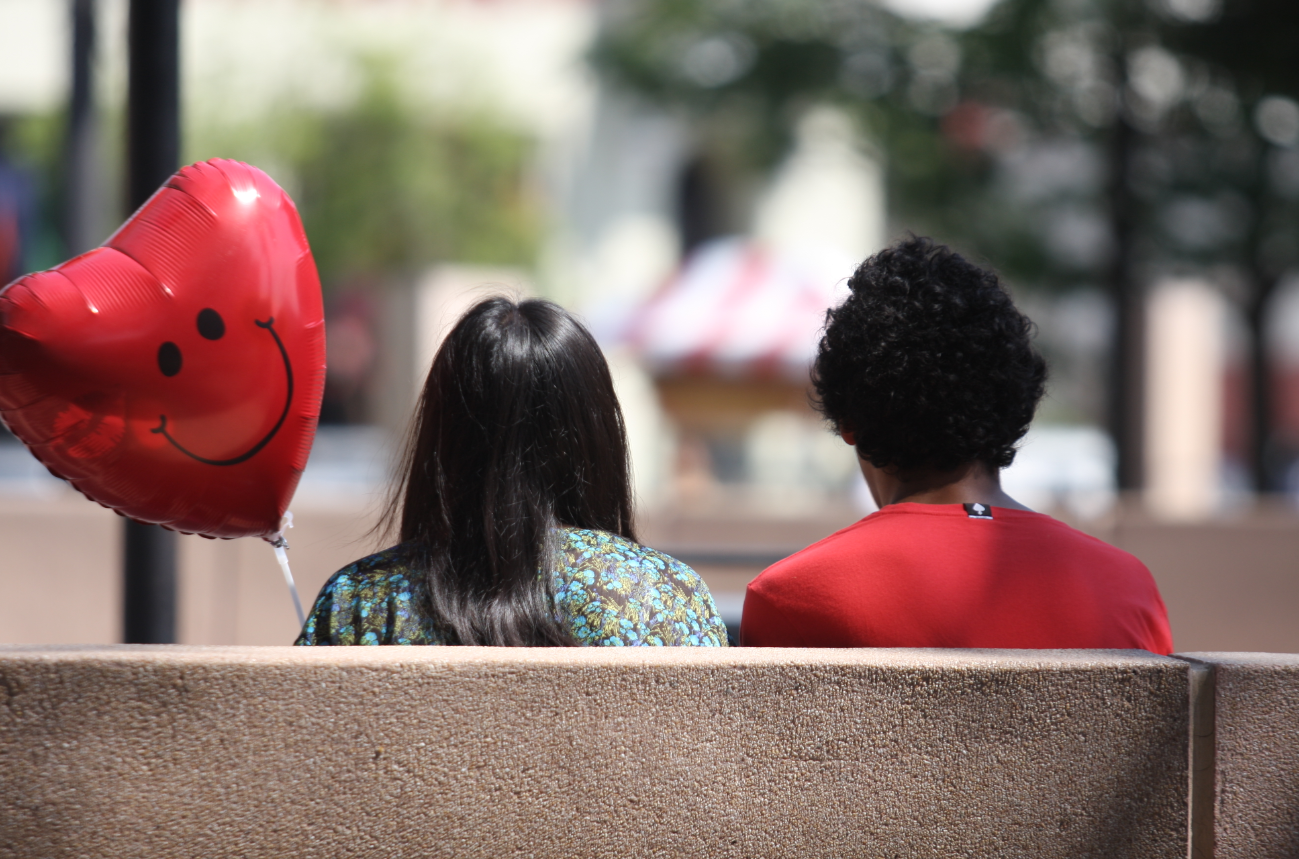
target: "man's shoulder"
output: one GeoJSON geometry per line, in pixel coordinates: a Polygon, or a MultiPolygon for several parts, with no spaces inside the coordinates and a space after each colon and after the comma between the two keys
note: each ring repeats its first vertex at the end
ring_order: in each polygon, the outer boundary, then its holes
{"type": "MultiPolygon", "coordinates": [[[[1029,529],[1030,533],[1047,543],[1071,543],[1080,547],[1091,547],[1101,551],[1107,551],[1127,555],[1124,551],[1087,532],[1045,513],[1027,510],[1005,510],[1008,519],[1029,529]]],[[[1002,512],[994,509],[994,513],[1002,512]]]]}
{"type": "Polygon", "coordinates": [[[1045,514],[1036,514],[1043,541],[1063,551],[1067,551],[1076,557],[1085,556],[1103,560],[1114,566],[1134,569],[1145,570],[1145,564],[1133,554],[1109,543],[1104,540],[1045,514]]]}
{"type": "Polygon", "coordinates": [[[872,514],[823,538],[769,566],[750,583],[750,589],[758,590],[780,586],[791,581],[804,581],[807,576],[840,569],[850,560],[860,563],[863,558],[868,557],[872,546],[887,544],[889,527],[885,518],[872,514]]]}

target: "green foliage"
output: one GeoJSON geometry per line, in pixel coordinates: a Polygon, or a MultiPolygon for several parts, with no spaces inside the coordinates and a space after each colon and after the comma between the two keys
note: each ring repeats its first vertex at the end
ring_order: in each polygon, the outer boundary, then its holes
{"type": "Polygon", "coordinates": [[[32,271],[53,267],[66,258],[67,251],[58,227],[61,211],[63,134],[65,118],[60,111],[4,119],[3,128],[0,132],[0,156],[6,157],[33,177],[37,198],[36,235],[25,238],[25,267],[32,271]]]}
{"type": "MultiPolygon", "coordinates": [[[[1227,122],[1217,122],[1212,135],[1194,134],[1185,121],[1175,131],[1176,146],[1168,149],[1169,172],[1179,188],[1206,198],[1216,198],[1234,226],[1218,248],[1210,248],[1209,261],[1226,260],[1252,270],[1253,294],[1245,299],[1256,306],[1251,313],[1257,316],[1285,271],[1299,264],[1299,125],[1299,67],[1293,60],[1295,39],[1299,37],[1299,6],[1282,0],[1226,0],[1220,14],[1207,21],[1168,23],[1162,30],[1163,41],[1193,70],[1212,81],[1218,96],[1234,108],[1227,122]],[[1265,102],[1280,108],[1291,139],[1269,139],[1265,102]]],[[[1207,256],[1201,248],[1196,256],[1207,256]]]]}
{"type": "Polygon", "coordinates": [[[413,270],[437,261],[528,266],[535,261],[541,224],[538,206],[528,190],[527,169],[534,149],[526,137],[482,116],[422,116],[403,103],[389,77],[374,68],[361,95],[350,107],[332,111],[290,109],[254,128],[221,129],[205,134],[193,157],[236,157],[263,166],[295,196],[325,287],[353,278],[413,270]]]}

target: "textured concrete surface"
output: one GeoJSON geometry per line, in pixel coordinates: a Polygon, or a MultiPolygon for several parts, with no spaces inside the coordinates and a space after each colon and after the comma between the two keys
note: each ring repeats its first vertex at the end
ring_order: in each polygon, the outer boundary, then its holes
{"type": "Polygon", "coordinates": [[[1216,782],[1212,855],[1218,859],[1292,859],[1299,856],[1299,654],[1203,653],[1178,654],[1213,667],[1215,676],[1214,751],[1216,782]]]}
{"type": "Polygon", "coordinates": [[[0,857],[424,856],[1027,857],[1182,857],[1186,855],[1188,664],[1133,651],[1028,651],[379,648],[136,647],[100,648],[0,647],[0,857]]]}

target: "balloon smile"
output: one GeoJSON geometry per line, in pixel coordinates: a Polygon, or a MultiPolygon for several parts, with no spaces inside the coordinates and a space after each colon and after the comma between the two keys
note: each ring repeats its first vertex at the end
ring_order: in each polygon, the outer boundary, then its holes
{"type": "Polygon", "coordinates": [[[202,457],[188,450],[176,441],[167,430],[167,419],[165,415],[160,415],[160,424],[150,432],[163,435],[171,445],[187,456],[201,463],[216,466],[229,466],[238,464],[246,461],[255,455],[267,445],[283,426],[289,412],[294,390],[294,383],[291,363],[286,348],[273,327],[275,317],[271,317],[265,322],[253,319],[256,325],[267,330],[274,339],[283,359],[287,382],[287,390],[284,408],[277,422],[265,436],[246,452],[233,458],[218,460],[202,457]]]}

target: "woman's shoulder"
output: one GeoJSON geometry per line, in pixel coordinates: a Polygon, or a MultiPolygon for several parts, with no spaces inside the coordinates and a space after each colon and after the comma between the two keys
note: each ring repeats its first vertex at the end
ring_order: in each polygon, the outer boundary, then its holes
{"type": "Polygon", "coordinates": [[[562,614],[569,616],[574,637],[582,644],[629,645],[653,644],[726,646],[725,626],[703,580],[691,567],[668,555],[612,533],[589,529],[563,528],[553,572],[556,603],[562,614]]]}
{"type": "Polygon", "coordinates": [[[357,589],[389,591],[407,589],[411,586],[412,578],[411,571],[413,560],[412,546],[403,543],[379,551],[351,563],[335,572],[325,585],[326,590],[357,589]]]}
{"type": "Polygon", "coordinates": [[[564,561],[573,566],[593,565],[637,568],[669,575],[680,575],[697,579],[697,574],[687,565],[669,555],[613,533],[594,529],[563,528],[559,549],[564,561]]]}
{"type": "Polygon", "coordinates": [[[419,580],[412,573],[414,550],[409,544],[399,544],[360,559],[336,571],[321,589],[297,643],[302,644],[391,644],[434,643],[432,634],[419,609],[419,580]]]}

